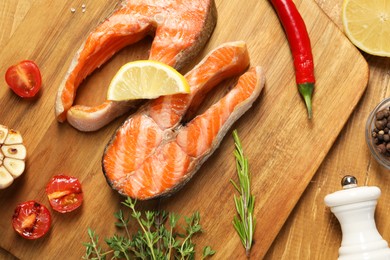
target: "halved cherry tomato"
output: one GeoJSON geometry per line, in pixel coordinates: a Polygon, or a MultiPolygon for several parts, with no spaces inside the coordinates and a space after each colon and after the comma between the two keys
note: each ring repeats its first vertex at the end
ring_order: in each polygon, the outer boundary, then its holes
{"type": "Polygon", "coordinates": [[[40,71],[37,65],[33,61],[29,60],[24,60],[19,63],[8,68],[5,75],[5,79],[7,83],[14,93],[15,93],[21,97],[26,98],[30,98],[35,96],[41,87],[42,80],[40,71]]]}
{"type": "Polygon", "coordinates": [[[51,206],[55,210],[61,213],[71,212],[77,208],[82,204],[83,199],[83,195],[80,182],[77,178],[64,175],[58,175],[53,177],[46,187],[46,192],[51,206]]]}
{"type": "Polygon", "coordinates": [[[15,231],[23,237],[27,239],[36,239],[41,237],[47,233],[50,227],[51,223],[51,217],[50,213],[46,207],[34,201],[28,201],[23,203],[22,203],[17,206],[12,217],[12,224],[15,231]]]}

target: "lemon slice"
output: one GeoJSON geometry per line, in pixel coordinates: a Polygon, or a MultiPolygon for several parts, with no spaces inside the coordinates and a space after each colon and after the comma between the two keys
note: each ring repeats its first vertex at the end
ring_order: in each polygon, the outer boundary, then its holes
{"type": "Polygon", "coordinates": [[[141,60],[128,63],[121,67],[110,83],[107,95],[107,100],[118,101],[137,99],[151,99],[166,95],[170,95],[180,93],[190,93],[190,88],[188,82],[184,77],[172,67],[160,62],[149,60],[141,60]]]}
{"type": "Polygon", "coordinates": [[[390,57],[390,4],[388,0],[344,0],[342,11],[342,18],[345,31],[347,36],[355,46],[367,53],[378,56],[390,57]]]}

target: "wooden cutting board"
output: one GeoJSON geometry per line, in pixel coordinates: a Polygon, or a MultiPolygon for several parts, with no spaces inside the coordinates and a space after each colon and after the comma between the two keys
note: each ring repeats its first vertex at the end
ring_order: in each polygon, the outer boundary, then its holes
{"type": "MultiPolygon", "coordinates": [[[[27,168],[23,176],[7,189],[0,192],[0,247],[21,259],[52,259],[59,257],[78,260],[85,252],[82,243],[87,241],[87,228],[92,227],[102,238],[118,232],[115,227],[113,213],[117,211],[123,198],[109,188],[102,173],[100,163],[103,150],[111,135],[126,117],[121,117],[106,127],[94,133],[80,133],[66,123],[62,124],[55,121],[53,107],[57,89],[75,53],[90,30],[111,13],[117,1],[90,0],[85,2],[88,11],[81,13],[81,1],[45,0],[31,0],[26,14],[16,29],[9,22],[3,32],[15,31],[9,40],[0,43],[0,72],[4,73],[8,66],[24,59],[33,59],[39,64],[43,77],[43,87],[39,99],[26,101],[19,98],[9,90],[4,82],[0,84],[0,123],[21,131],[28,151],[27,168]],[[21,202],[34,199],[50,207],[44,191],[50,177],[60,173],[76,176],[82,181],[85,202],[80,210],[67,214],[60,214],[52,211],[52,229],[44,238],[34,241],[23,240],[11,228],[11,216],[16,205],[21,202]],[[78,8],[74,14],[69,11],[72,7],[78,8]]],[[[291,54],[283,31],[273,9],[267,1],[216,0],[219,18],[217,26],[205,49],[187,70],[195,64],[210,50],[227,41],[243,40],[247,43],[251,58],[251,64],[264,66],[266,76],[266,85],[257,103],[232,127],[238,129],[245,152],[248,157],[252,174],[252,186],[256,199],[255,214],[257,221],[254,246],[252,252],[253,259],[260,259],[266,252],[335,140],[364,92],[368,79],[368,66],[360,54],[312,0],[299,0],[295,2],[306,23],[312,43],[317,81],[314,99],[314,117],[311,121],[307,119],[305,108],[296,88],[291,54]]],[[[198,210],[202,217],[202,225],[205,232],[196,239],[199,252],[206,243],[217,251],[215,259],[243,259],[245,254],[240,242],[231,224],[235,212],[233,200],[234,190],[228,180],[236,179],[235,164],[233,154],[234,146],[230,130],[219,148],[209,159],[191,181],[179,192],[166,200],[138,203],[140,210],[157,206],[186,215],[198,210]]],[[[96,104],[103,100],[108,83],[120,66],[128,61],[147,58],[151,39],[147,39],[120,52],[105,66],[88,78],[78,93],[77,104],[96,104]]],[[[26,1],[3,0],[0,7],[5,10],[26,1]]],[[[225,90],[221,89],[211,100],[218,98],[225,90]]],[[[2,15],[7,16],[7,12],[3,10],[2,15]]]]}

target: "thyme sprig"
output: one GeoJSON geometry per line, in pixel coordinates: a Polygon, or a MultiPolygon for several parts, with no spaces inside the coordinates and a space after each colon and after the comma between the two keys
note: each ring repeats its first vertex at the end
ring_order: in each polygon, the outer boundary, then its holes
{"type": "Polygon", "coordinates": [[[236,161],[236,166],[238,178],[238,184],[232,180],[230,180],[234,187],[238,192],[239,196],[234,195],[234,199],[236,210],[238,215],[234,216],[233,225],[238,234],[245,249],[247,257],[249,257],[251,248],[253,241],[253,236],[256,222],[253,216],[254,207],[255,201],[255,197],[251,193],[251,177],[249,169],[248,159],[245,157],[243,149],[238,134],[237,130],[233,130],[233,136],[235,145],[235,149],[234,153],[236,161]]]}
{"type": "MultiPolygon", "coordinates": [[[[175,213],[168,213],[164,211],[147,211],[143,214],[136,210],[136,201],[128,197],[122,204],[126,206],[130,211],[130,216],[126,217],[122,210],[114,213],[115,218],[119,221],[114,224],[119,228],[124,228],[124,235],[115,235],[104,240],[110,249],[104,252],[99,244],[99,238],[92,229],[88,229],[88,235],[91,242],[83,243],[86,248],[86,252],[82,259],[105,260],[109,255],[111,259],[142,259],[165,260],[174,259],[189,260],[195,259],[195,245],[192,240],[193,236],[198,233],[202,232],[199,212],[195,212],[191,217],[184,217],[186,225],[184,227],[185,233],[180,233],[177,229],[180,216],[175,213]],[[135,220],[140,228],[137,233],[131,236],[128,227],[132,219],[135,220]]],[[[216,253],[211,247],[207,246],[203,249],[202,260],[216,253]]]]}

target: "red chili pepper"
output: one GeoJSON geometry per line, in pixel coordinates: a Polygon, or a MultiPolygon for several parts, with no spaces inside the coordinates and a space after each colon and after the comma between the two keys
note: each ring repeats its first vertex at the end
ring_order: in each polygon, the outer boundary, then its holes
{"type": "Polygon", "coordinates": [[[308,111],[309,119],[312,117],[312,102],[311,100],[315,82],[314,71],[314,64],[310,41],[305,24],[300,14],[292,0],[270,0],[276,11],[280,21],[285,31],[293,57],[295,70],[296,80],[300,94],[303,96],[308,111]]]}

